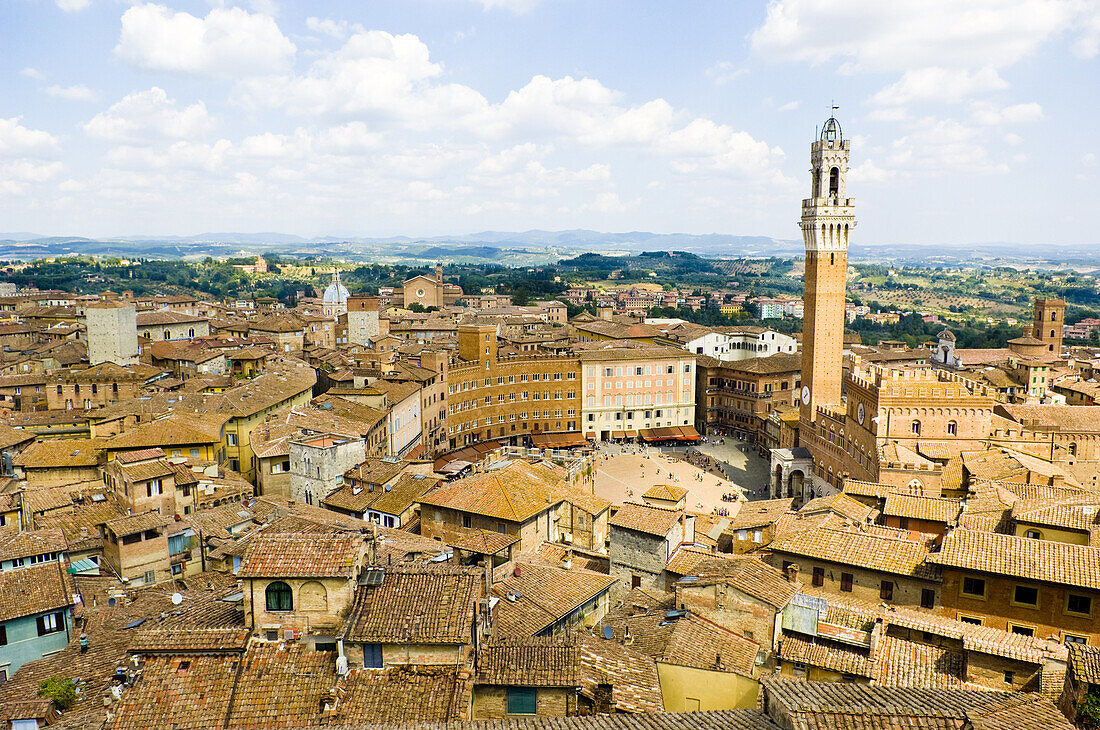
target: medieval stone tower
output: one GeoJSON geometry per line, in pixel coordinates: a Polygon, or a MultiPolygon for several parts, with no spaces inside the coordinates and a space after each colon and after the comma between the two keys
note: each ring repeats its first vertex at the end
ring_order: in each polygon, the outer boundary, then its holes
{"type": "Polygon", "coordinates": [[[802,346],[801,413],[802,421],[812,423],[817,405],[837,405],[841,404],[842,356],[844,335],[847,252],[850,234],[856,223],[854,216],[854,200],[846,196],[846,186],[850,141],[843,138],[840,124],[833,116],[826,121],[819,139],[811,144],[811,196],[802,202],[801,228],[805,246],[804,320],[802,346]]]}
{"type": "Polygon", "coordinates": [[[1043,342],[1049,352],[1060,355],[1062,346],[1064,317],[1066,304],[1063,298],[1036,298],[1033,305],[1033,337],[1043,342]]]}

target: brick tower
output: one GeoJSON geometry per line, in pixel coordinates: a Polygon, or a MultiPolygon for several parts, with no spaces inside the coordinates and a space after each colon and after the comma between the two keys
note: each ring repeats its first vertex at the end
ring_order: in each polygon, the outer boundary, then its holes
{"type": "Polygon", "coordinates": [[[801,416],[802,423],[813,423],[817,405],[837,405],[841,404],[842,356],[844,335],[847,252],[851,230],[855,227],[854,200],[845,196],[850,142],[842,137],[841,126],[833,116],[826,121],[819,139],[811,144],[811,197],[803,200],[800,224],[805,246],[804,315],[802,347],[801,416]]]}
{"type": "Polygon", "coordinates": [[[1036,298],[1033,304],[1033,337],[1043,342],[1048,352],[1060,355],[1062,346],[1064,318],[1066,303],[1063,298],[1036,298]]]}

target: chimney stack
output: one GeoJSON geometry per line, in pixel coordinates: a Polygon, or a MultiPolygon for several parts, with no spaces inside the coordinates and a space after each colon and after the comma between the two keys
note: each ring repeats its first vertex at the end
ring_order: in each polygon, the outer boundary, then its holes
{"type": "Polygon", "coordinates": [[[799,575],[800,569],[797,564],[790,564],[786,570],[786,576],[789,582],[796,585],[799,584],[799,575]]]}

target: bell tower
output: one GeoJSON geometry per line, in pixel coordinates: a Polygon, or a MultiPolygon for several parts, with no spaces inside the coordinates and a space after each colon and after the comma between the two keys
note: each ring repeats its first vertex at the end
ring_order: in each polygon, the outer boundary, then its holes
{"type": "Polygon", "coordinates": [[[801,389],[801,422],[813,423],[817,405],[837,405],[841,404],[842,358],[844,335],[847,252],[851,231],[855,227],[854,202],[846,193],[850,140],[844,139],[839,122],[832,116],[826,121],[819,138],[811,144],[811,197],[803,200],[800,223],[805,247],[804,306],[801,389]]]}

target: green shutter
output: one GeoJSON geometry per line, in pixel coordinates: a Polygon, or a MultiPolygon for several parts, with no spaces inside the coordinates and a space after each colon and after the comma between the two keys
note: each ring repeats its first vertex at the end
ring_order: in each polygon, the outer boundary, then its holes
{"type": "Polygon", "coordinates": [[[509,687],[507,690],[506,701],[506,709],[508,714],[519,714],[532,715],[536,714],[537,700],[537,688],[523,687],[509,687]]]}

